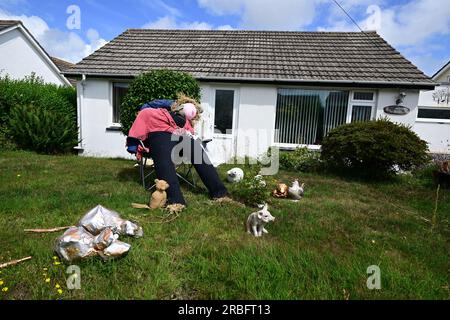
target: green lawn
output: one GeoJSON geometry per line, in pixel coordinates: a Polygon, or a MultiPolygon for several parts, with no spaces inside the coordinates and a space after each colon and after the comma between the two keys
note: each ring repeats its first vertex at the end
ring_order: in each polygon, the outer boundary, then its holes
{"type": "MultiPolygon", "coordinates": [[[[184,191],[189,206],[177,220],[167,224],[155,223],[164,212],[133,209],[130,202],[147,202],[148,195],[139,184],[137,171],[131,161],[83,158],[74,156],[47,156],[26,152],[0,152],[0,263],[30,255],[32,260],[0,270],[0,288],[9,287],[6,292],[0,290],[0,299],[262,299],[434,299],[448,299],[450,295],[449,285],[450,251],[449,240],[450,192],[441,190],[434,229],[432,223],[436,191],[428,182],[406,177],[389,183],[368,184],[325,175],[282,172],[277,178],[286,182],[297,176],[307,184],[306,198],[297,203],[276,199],[271,200],[270,211],[278,219],[266,229],[271,233],[261,238],[254,238],[244,232],[244,220],[253,209],[232,204],[220,205],[210,201],[205,194],[184,191]],[[124,217],[138,221],[144,227],[144,237],[140,239],[122,238],[133,245],[130,253],[124,258],[104,263],[98,257],[81,263],[81,289],[70,291],[65,287],[65,266],[54,264],[53,242],[62,232],[40,235],[23,233],[23,228],[46,228],[76,224],[83,214],[98,203],[117,211],[124,217]],[[371,291],[366,288],[367,268],[371,265],[381,266],[382,290],[371,291]],[[60,295],[54,287],[58,284],[64,289],[60,295]]],[[[222,178],[226,168],[220,168],[222,178]]]]}

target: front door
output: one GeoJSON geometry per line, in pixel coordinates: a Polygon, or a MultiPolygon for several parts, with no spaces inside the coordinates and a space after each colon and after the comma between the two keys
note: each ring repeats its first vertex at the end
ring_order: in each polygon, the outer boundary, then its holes
{"type": "Polygon", "coordinates": [[[236,134],[238,111],[238,90],[233,88],[213,88],[213,120],[214,128],[213,141],[208,148],[210,151],[210,155],[214,164],[224,163],[236,155],[236,134]]]}

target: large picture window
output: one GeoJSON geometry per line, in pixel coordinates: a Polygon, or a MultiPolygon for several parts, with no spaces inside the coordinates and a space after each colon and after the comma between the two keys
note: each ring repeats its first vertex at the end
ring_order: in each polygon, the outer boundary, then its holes
{"type": "Polygon", "coordinates": [[[275,127],[278,131],[278,135],[275,139],[275,142],[282,144],[320,145],[324,137],[329,131],[338,126],[344,124],[347,120],[349,99],[349,91],[341,90],[316,90],[294,89],[279,89],[278,94],[276,114],[276,122],[275,127]]]}
{"type": "Polygon", "coordinates": [[[113,83],[113,113],[112,122],[115,123],[120,123],[120,107],[122,103],[124,97],[127,92],[129,84],[127,83],[115,82],[117,83],[113,83]]]}

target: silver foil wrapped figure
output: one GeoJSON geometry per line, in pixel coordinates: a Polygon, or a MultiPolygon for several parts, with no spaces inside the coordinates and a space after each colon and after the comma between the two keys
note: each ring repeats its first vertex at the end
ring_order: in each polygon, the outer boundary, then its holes
{"type": "Polygon", "coordinates": [[[55,251],[65,261],[70,262],[97,255],[101,256],[104,260],[108,260],[122,256],[130,250],[131,245],[118,240],[119,235],[126,235],[136,237],[143,237],[143,229],[135,223],[131,221],[122,219],[117,212],[108,209],[99,205],[87,212],[80,221],[77,227],[70,228],[60,237],[57,240],[55,251]]]}
{"type": "Polygon", "coordinates": [[[97,250],[93,246],[94,236],[88,232],[82,227],[72,227],[65,231],[63,235],[57,240],[56,249],[57,254],[66,261],[70,262],[97,255],[97,250]]]}

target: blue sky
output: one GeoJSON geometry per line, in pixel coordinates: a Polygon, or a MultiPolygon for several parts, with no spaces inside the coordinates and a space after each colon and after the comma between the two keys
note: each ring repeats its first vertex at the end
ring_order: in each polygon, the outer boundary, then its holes
{"type": "MultiPolygon", "coordinates": [[[[356,31],[357,27],[351,21],[332,0],[131,0],[127,1],[109,0],[55,0],[51,1],[31,0],[0,0],[0,19],[21,19],[50,54],[74,62],[78,61],[118,35],[128,28],[197,29],[224,29],[338,31],[356,31]],[[69,29],[66,22],[72,15],[66,11],[70,5],[76,5],[80,10],[80,29],[69,29]]],[[[428,75],[432,75],[450,59],[450,7],[449,0],[337,0],[357,22],[363,30],[376,30],[399,51],[428,75]]]]}

